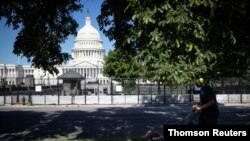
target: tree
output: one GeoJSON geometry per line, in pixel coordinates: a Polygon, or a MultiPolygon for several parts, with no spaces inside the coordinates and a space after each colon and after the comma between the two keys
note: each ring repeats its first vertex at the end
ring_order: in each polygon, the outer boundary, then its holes
{"type": "Polygon", "coordinates": [[[214,15],[211,20],[211,29],[209,35],[210,41],[212,41],[214,46],[210,49],[217,54],[217,63],[213,68],[214,72],[220,72],[220,77],[241,77],[250,73],[248,71],[250,50],[249,51],[250,39],[249,41],[250,35],[250,27],[248,26],[250,23],[250,18],[249,16],[250,12],[249,7],[250,9],[250,2],[246,0],[235,1],[233,0],[226,1],[218,1],[216,8],[214,11],[214,15]]]}
{"type": "Polygon", "coordinates": [[[209,0],[186,0],[182,1],[172,0],[168,1],[150,0],[145,1],[141,0],[128,0],[119,3],[111,0],[105,0],[102,6],[102,12],[98,19],[99,24],[102,30],[111,40],[115,40],[115,48],[127,53],[132,54],[138,58],[142,64],[145,71],[144,76],[160,82],[175,84],[184,84],[191,80],[197,73],[207,73],[211,76],[222,74],[223,76],[236,75],[240,76],[246,72],[246,66],[249,66],[249,53],[248,49],[249,43],[249,29],[245,27],[249,22],[248,13],[249,15],[249,2],[246,0],[237,1],[231,0],[227,1],[209,0]],[[224,66],[228,70],[223,70],[224,66]]]}
{"type": "Polygon", "coordinates": [[[133,79],[125,81],[125,79],[130,78],[136,78],[140,77],[141,71],[141,65],[138,61],[133,55],[127,54],[118,50],[113,50],[115,51],[109,51],[108,55],[104,57],[105,66],[104,64],[103,72],[104,76],[112,77],[113,78],[120,82],[125,91],[127,92],[131,90],[127,87],[126,86],[127,83],[132,85],[133,84],[135,83],[135,79],[133,79]]]}
{"type": "Polygon", "coordinates": [[[14,30],[20,28],[20,31],[17,36],[14,45],[13,53],[19,56],[25,56],[32,65],[37,68],[41,68],[45,71],[47,71],[52,74],[58,73],[56,66],[68,61],[72,57],[67,53],[62,52],[60,44],[64,42],[70,34],[76,35],[77,22],[73,19],[71,14],[76,11],[80,11],[83,6],[79,4],[79,0],[65,0],[61,1],[53,0],[34,0],[30,1],[26,0],[14,0],[10,1],[6,0],[1,0],[0,3],[1,4],[0,11],[0,20],[6,20],[6,25],[10,26],[12,25],[14,30]]]}
{"type": "Polygon", "coordinates": [[[103,73],[105,76],[117,78],[133,78],[140,77],[140,63],[131,55],[127,54],[121,54],[123,53],[117,50],[116,50],[114,51],[109,51],[108,55],[106,57],[105,55],[104,61],[105,63],[103,73]]]}

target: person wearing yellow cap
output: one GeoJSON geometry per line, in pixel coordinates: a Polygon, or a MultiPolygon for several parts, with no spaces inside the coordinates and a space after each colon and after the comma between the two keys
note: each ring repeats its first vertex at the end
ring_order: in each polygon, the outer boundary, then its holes
{"type": "Polygon", "coordinates": [[[217,124],[218,119],[219,115],[219,110],[217,102],[215,93],[214,93],[212,88],[208,85],[203,77],[199,75],[196,79],[196,86],[200,88],[200,102],[197,104],[193,105],[193,109],[199,111],[200,111],[199,122],[200,125],[209,125],[207,124],[213,125],[217,124]]]}

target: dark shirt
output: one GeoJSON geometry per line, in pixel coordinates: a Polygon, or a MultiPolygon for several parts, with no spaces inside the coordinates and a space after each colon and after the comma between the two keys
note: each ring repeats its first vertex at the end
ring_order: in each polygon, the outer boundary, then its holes
{"type": "Polygon", "coordinates": [[[206,123],[210,123],[211,119],[212,121],[216,121],[219,115],[219,110],[217,104],[216,96],[214,92],[213,93],[213,89],[208,85],[206,85],[200,89],[200,103],[201,105],[205,104],[210,101],[213,100],[214,100],[214,101],[213,105],[210,106],[204,109],[202,109],[201,114],[202,117],[201,117],[204,122],[205,120],[206,123]]]}
{"type": "Polygon", "coordinates": [[[214,100],[214,104],[211,106],[207,108],[212,108],[217,107],[217,103],[216,96],[213,91],[211,87],[208,85],[206,85],[200,89],[200,102],[202,105],[212,100],[214,100]]]}

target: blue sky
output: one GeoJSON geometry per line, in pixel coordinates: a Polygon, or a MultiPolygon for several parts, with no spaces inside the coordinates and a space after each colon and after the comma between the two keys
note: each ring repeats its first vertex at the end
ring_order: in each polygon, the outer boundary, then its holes
{"type": "MultiPolygon", "coordinates": [[[[18,33],[18,30],[14,30],[10,27],[5,26],[5,21],[2,19],[0,22],[0,64],[20,64],[25,65],[30,64],[27,60],[26,58],[22,57],[18,57],[12,53],[14,42],[16,37],[18,33]]],[[[87,13],[87,9],[89,9],[89,14],[90,12],[92,26],[96,28],[99,31],[99,26],[97,22],[96,17],[100,14],[100,10],[101,6],[103,0],[81,0],[81,2],[84,6],[83,11],[74,13],[73,14],[74,19],[78,22],[79,26],[78,25],[77,31],[78,31],[84,26],[85,22],[85,17],[87,13]]],[[[68,37],[68,39],[61,45],[63,53],[64,52],[66,52],[71,54],[71,49],[73,48],[74,44],[75,36],[72,35],[68,37]]],[[[100,33],[104,48],[106,53],[114,47],[107,37],[104,36],[102,32],[99,32],[100,33]]]]}

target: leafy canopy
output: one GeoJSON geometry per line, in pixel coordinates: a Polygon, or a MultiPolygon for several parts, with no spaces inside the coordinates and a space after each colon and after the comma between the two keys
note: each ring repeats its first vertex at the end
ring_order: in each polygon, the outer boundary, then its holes
{"type": "Polygon", "coordinates": [[[141,64],[136,60],[136,58],[128,54],[125,54],[117,50],[115,51],[109,51],[108,56],[105,56],[104,61],[105,63],[103,73],[105,76],[117,78],[135,78],[140,77],[140,72],[139,72],[141,64]]]}
{"type": "Polygon", "coordinates": [[[13,53],[19,56],[25,56],[32,65],[37,68],[41,68],[45,71],[47,71],[52,74],[58,73],[56,66],[68,61],[72,57],[67,53],[62,52],[60,44],[64,42],[70,34],[76,35],[76,29],[78,25],[76,21],[72,17],[72,13],[80,10],[83,6],[79,4],[79,0],[31,0],[0,0],[0,20],[6,19],[6,25],[10,26],[12,25],[14,29],[20,28],[20,31],[17,36],[14,45],[13,53]]]}
{"type": "MultiPolygon", "coordinates": [[[[245,27],[249,22],[248,13],[249,15],[249,2],[245,0],[236,1],[232,0],[225,1],[213,0],[170,0],[166,1],[156,0],[127,0],[120,2],[109,0],[105,0],[102,6],[102,12],[98,19],[99,25],[106,36],[115,41],[115,48],[123,53],[129,54],[137,59],[141,63],[144,77],[159,81],[166,83],[177,84],[183,84],[189,81],[198,73],[206,73],[211,76],[219,74],[222,76],[239,75],[244,74],[249,63],[249,53],[248,49],[249,43],[249,29],[245,27]],[[227,68],[225,71],[223,67],[227,68]]],[[[126,72],[120,72],[120,76],[126,72]]]]}

